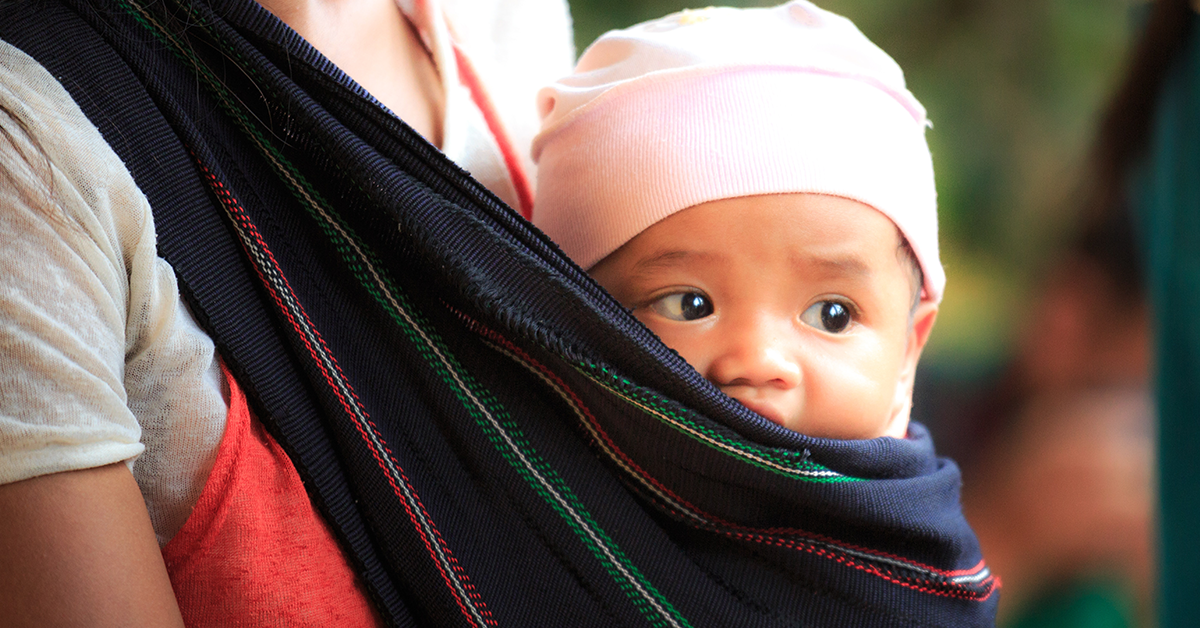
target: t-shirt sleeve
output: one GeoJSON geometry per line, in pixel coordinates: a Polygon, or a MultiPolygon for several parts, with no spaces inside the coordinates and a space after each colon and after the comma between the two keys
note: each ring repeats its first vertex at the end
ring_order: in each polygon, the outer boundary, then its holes
{"type": "Polygon", "coordinates": [[[132,460],[143,451],[140,426],[127,405],[124,376],[127,353],[138,350],[128,332],[129,305],[155,276],[154,236],[145,200],[122,165],[90,124],[48,97],[45,87],[30,83],[41,75],[24,67],[33,61],[0,43],[0,215],[0,484],[46,474],[132,460]]]}

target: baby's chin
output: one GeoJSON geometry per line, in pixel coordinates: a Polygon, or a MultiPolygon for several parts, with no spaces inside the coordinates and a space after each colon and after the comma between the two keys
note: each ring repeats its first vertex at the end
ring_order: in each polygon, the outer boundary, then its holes
{"type": "Polygon", "coordinates": [[[867,440],[885,436],[904,439],[907,433],[908,415],[906,407],[902,415],[866,424],[848,421],[829,424],[806,417],[802,410],[786,407],[782,404],[761,400],[735,398],[738,402],[766,419],[787,429],[812,437],[842,440],[867,440]]]}

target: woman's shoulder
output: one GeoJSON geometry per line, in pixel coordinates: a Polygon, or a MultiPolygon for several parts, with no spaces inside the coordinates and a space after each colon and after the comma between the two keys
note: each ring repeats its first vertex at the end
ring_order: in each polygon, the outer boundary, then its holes
{"type": "Polygon", "coordinates": [[[149,209],[124,165],[60,83],[34,59],[8,43],[0,41],[0,107],[5,115],[5,142],[0,145],[0,164],[10,179],[20,183],[27,197],[43,186],[54,206],[41,208],[63,213],[52,217],[70,220],[75,234],[90,236],[105,248],[135,245],[114,239],[119,233],[135,238],[153,234],[149,209]]]}
{"type": "Polygon", "coordinates": [[[145,496],[161,542],[178,528],[202,487],[225,425],[225,407],[213,343],[182,304],[172,268],[158,256],[152,210],[127,168],[60,83],[35,60],[13,46],[0,41],[0,207],[0,345],[16,348],[0,353],[0,479],[0,484],[42,475],[129,460],[145,496]]]}
{"type": "Polygon", "coordinates": [[[6,453],[0,466],[0,483],[128,459],[141,452],[140,429],[122,400],[126,301],[129,292],[126,265],[111,202],[99,200],[113,185],[103,172],[111,166],[103,157],[104,142],[58,83],[41,66],[16,48],[0,42],[0,178],[0,206],[0,289],[5,305],[0,316],[0,342],[17,350],[0,353],[0,418],[0,440],[6,453]]]}

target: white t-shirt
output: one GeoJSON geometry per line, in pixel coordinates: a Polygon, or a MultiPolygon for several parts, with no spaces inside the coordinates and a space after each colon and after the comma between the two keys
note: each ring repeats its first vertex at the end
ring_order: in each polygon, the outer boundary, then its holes
{"type": "MultiPolygon", "coordinates": [[[[165,544],[185,522],[201,492],[224,432],[227,400],[213,344],[180,299],[173,269],[156,254],[154,223],[149,206],[123,164],[53,76],[22,52],[0,41],[0,104],[16,118],[0,114],[0,485],[50,473],[128,462],[141,489],[160,544],[165,544]]],[[[445,10],[451,25],[435,24],[426,32],[448,92],[444,136],[448,155],[515,207],[516,198],[506,165],[479,109],[446,64],[446,38],[452,30],[464,51],[476,62],[476,68],[518,151],[525,157],[537,124],[534,102],[535,87],[568,72],[573,53],[565,4],[560,0],[449,0],[445,10]]]]}

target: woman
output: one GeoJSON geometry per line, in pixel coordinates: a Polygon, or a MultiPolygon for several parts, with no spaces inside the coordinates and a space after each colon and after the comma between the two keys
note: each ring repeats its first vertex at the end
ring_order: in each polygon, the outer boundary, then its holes
{"type": "MultiPolygon", "coordinates": [[[[180,300],[170,268],[155,255],[153,224],[132,180],[62,89],[20,50],[3,48],[4,141],[0,145],[4,175],[5,271],[4,372],[3,483],[0,489],[3,597],[0,616],[21,618],[28,626],[64,623],[166,625],[181,619],[158,545],[169,546],[198,502],[226,430],[229,391],[212,345],[180,300]],[[73,338],[52,337],[55,326],[88,330],[73,338]],[[39,403],[57,409],[49,419],[36,416],[39,403]],[[136,239],[112,232],[128,227],[137,231],[136,239]],[[128,310],[115,302],[124,294],[131,300],[128,310]],[[72,156],[89,150],[85,164],[72,156]],[[96,211],[104,199],[117,205],[96,211]],[[57,279],[45,282],[48,267],[57,279]]],[[[448,21],[438,3],[417,2],[401,7],[391,0],[333,3],[282,0],[262,4],[431,143],[441,147],[516,208],[529,203],[524,163],[504,158],[522,154],[537,123],[532,103],[534,86],[567,71],[572,53],[565,5],[554,0],[447,4],[448,21]],[[454,54],[461,48],[477,53],[493,91],[485,92],[464,56],[461,67],[454,54]],[[503,19],[523,18],[537,36],[505,27],[503,19]],[[468,39],[451,39],[450,24],[468,39]]],[[[337,572],[361,605],[341,604],[347,614],[369,608],[345,565],[337,572]]],[[[193,622],[204,616],[204,601],[194,601],[183,614],[193,622]]],[[[310,510],[302,492],[296,505],[310,510]]]]}

